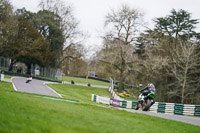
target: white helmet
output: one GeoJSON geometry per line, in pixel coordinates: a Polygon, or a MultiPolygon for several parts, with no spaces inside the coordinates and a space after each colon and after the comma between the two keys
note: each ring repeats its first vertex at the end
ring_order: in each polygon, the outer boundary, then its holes
{"type": "Polygon", "coordinates": [[[155,86],[151,83],[149,83],[148,86],[150,89],[151,90],[155,91],[155,86]]]}

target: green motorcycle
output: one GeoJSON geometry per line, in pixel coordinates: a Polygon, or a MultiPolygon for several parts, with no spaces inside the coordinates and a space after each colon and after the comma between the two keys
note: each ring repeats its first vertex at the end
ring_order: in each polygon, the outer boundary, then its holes
{"type": "Polygon", "coordinates": [[[139,98],[138,102],[135,107],[135,110],[139,110],[137,109],[141,108],[143,112],[144,111],[148,111],[149,109],[155,102],[153,99],[155,98],[155,92],[151,92],[146,95],[146,96],[141,93],[139,96],[139,98]]]}

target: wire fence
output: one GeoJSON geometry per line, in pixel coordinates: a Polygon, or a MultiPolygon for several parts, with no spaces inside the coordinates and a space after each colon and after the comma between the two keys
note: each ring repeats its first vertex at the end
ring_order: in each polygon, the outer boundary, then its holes
{"type": "Polygon", "coordinates": [[[0,67],[6,69],[10,68],[9,67],[9,63],[10,65],[9,59],[2,57],[0,57],[0,67]]]}

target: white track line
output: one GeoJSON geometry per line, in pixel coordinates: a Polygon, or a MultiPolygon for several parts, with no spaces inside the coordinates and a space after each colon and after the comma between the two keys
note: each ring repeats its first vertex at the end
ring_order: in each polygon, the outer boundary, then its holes
{"type": "Polygon", "coordinates": [[[50,84],[48,83],[52,84],[56,84],[57,83],[44,82],[43,84],[48,88],[58,95],[58,96],[62,98],[62,96],[54,90],[45,84],[50,84]]]}
{"type": "MultiPolygon", "coordinates": [[[[15,86],[13,82],[12,80],[12,83],[12,84],[15,91],[18,91],[15,86]]],[[[13,77],[10,79],[13,80],[13,78],[19,78],[17,77],[13,77]]]]}

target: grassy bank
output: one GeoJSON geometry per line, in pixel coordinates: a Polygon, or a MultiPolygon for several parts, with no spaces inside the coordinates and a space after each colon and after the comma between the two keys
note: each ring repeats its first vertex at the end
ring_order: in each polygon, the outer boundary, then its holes
{"type": "Polygon", "coordinates": [[[75,83],[79,83],[88,84],[89,83],[94,85],[98,85],[109,86],[109,83],[104,82],[96,80],[91,79],[79,78],[77,77],[63,76],[63,81],[66,81],[71,82],[72,79],[75,83]]]}
{"type": "MultiPolygon", "coordinates": [[[[5,133],[7,132],[12,133],[65,133],[118,133],[126,132],[131,133],[173,133],[196,133],[200,131],[200,127],[187,124],[144,115],[131,113],[125,111],[121,111],[111,107],[110,108],[106,108],[94,106],[90,104],[84,104],[90,99],[86,98],[88,92],[93,93],[86,89],[90,87],[84,88],[80,87],[80,89],[86,90],[80,93],[78,89],[71,86],[49,85],[59,91],[63,91],[63,93],[67,93],[74,99],[81,99],[79,103],[73,103],[62,101],[58,101],[47,99],[42,98],[41,96],[24,93],[13,91],[11,83],[1,82],[0,83],[0,132],[5,133]]],[[[93,90],[97,93],[105,93],[103,92],[97,92],[101,90],[93,90]]]]}
{"type": "Polygon", "coordinates": [[[70,85],[62,84],[49,84],[48,86],[52,88],[57,92],[63,96],[63,98],[77,101],[84,102],[84,103],[91,102],[91,95],[94,94],[98,95],[103,96],[111,97],[110,94],[109,94],[107,89],[103,88],[99,88],[83,86],[70,85]]]}

